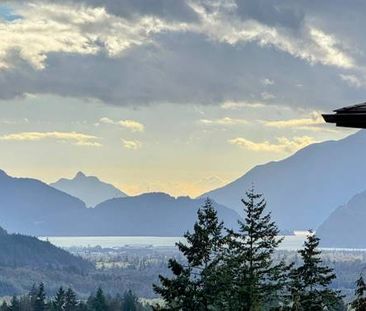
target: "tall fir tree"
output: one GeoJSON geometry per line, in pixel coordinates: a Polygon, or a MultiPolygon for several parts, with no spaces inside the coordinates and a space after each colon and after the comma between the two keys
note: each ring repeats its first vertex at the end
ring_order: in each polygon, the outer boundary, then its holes
{"type": "Polygon", "coordinates": [[[228,230],[228,245],[226,255],[226,271],[224,275],[227,279],[227,284],[226,301],[223,305],[223,310],[253,311],[279,307],[285,301],[285,289],[287,274],[289,267],[285,265],[282,261],[276,263],[273,259],[273,253],[282,241],[278,236],[279,230],[275,223],[271,219],[271,214],[266,212],[266,203],[262,194],[255,193],[254,186],[246,193],[246,198],[242,200],[245,216],[244,221],[239,220],[239,231],[228,230]]]}
{"type": "Polygon", "coordinates": [[[19,298],[20,305],[20,309],[26,311],[32,311],[33,309],[33,304],[31,300],[31,295],[30,297],[31,292],[29,292],[28,295],[24,295],[19,298]]]}
{"type": "Polygon", "coordinates": [[[137,311],[137,307],[138,301],[137,296],[133,294],[131,290],[125,292],[123,298],[123,302],[122,311],[137,311]]]}
{"type": "Polygon", "coordinates": [[[361,274],[359,278],[356,282],[355,299],[352,301],[351,306],[353,310],[358,311],[366,311],[366,285],[362,276],[361,274]]]}
{"type": "Polygon", "coordinates": [[[75,292],[70,288],[69,287],[64,295],[64,310],[67,311],[73,311],[77,310],[78,304],[77,298],[75,292]]]}
{"type": "Polygon", "coordinates": [[[108,311],[108,307],[107,305],[106,298],[102,289],[102,288],[99,287],[95,296],[92,302],[92,305],[93,311],[108,311]]]}
{"type": "Polygon", "coordinates": [[[43,283],[40,283],[38,289],[37,294],[34,301],[33,308],[34,311],[42,311],[46,310],[46,295],[44,285],[43,283]]]}
{"type": "Polygon", "coordinates": [[[64,287],[60,287],[56,294],[52,303],[52,306],[53,310],[58,311],[64,311],[65,309],[65,292],[63,288],[64,287]]]}
{"type": "Polygon", "coordinates": [[[35,304],[37,298],[38,290],[35,283],[33,283],[32,287],[28,295],[30,304],[32,307],[33,308],[35,304]]]}
{"type": "Polygon", "coordinates": [[[21,309],[20,303],[19,299],[15,296],[14,295],[11,299],[10,304],[8,308],[9,311],[20,311],[21,309]]]}
{"type": "Polygon", "coordinates": [[[0,306],[0,311],[8,311],[9,309],[7,302],[4,300],[0,306]]]}
{"type": "Polygon", "coordinates": [[[219,290],[221,290],[217,283],[216,273],[219,268],[222,257],[223,238],[222,234],[223,228],[223,223],[219,221],[217,214],[211,200],[207,199],[204,204],[197,212],[198,219],[194,225],[193,232],[188,232],[184,235],[186,242],[177,244],[177,247],[186,259],[186,263],[183,264],[174,259],[169,260],[169,267],[173,274],[173,278],[159,276],[161,285],[154,285],[154,289],[163,299],[165,303],[165,307],[159,310],[188,310],[192,311],[199,310],[205,311],[214,309],[219,290]]]}
{"type": "Polygon", "coordinates": [[[319,244],[319,238],[310,230],[304,245],[304,249],[300,250],[299,253],[303,263],[291,272],[292,282],[292,296],[294,301],[293,310],[311,311],[330,310],[338,309],[341,304],[342,297],[339,291],[332,290],[329,286],[336,277],[333,271],[333,269],[323,264],[321,257],[321,252],[318,248],[319,244]]]}
{"type": "Polygon", "coordinates": [[[80,311],[90,311],[90,308],[88,308],[88,304],[82,301],[79,301],[75,310],[80,311]]]}

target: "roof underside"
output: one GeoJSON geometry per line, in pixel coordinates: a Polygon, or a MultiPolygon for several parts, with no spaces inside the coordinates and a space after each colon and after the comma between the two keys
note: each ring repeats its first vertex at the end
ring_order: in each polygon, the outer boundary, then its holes
{"type": "Polygon", "coordinates": [[[325,121],[329,123],[334,123],[338,126],[342,127],[361,128],[366,129],[366,103],[362,103],[356,105],[344,107],[339,109],[334,110],[335,114],[324,114],[322,115],[325,121]]]}

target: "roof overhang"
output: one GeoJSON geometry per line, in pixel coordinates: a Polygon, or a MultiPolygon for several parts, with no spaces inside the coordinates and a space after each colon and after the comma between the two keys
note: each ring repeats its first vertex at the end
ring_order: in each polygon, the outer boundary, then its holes
{"type": "Polygon", "coordinates": [[[357,128],[366,129],[366,103],[362,103],[357,105],[349,106],[334,110],[335,114],[324,114],[322,115],[324,119],[327,123],[334,123],[338,126],[343,127],[357,128]]]}

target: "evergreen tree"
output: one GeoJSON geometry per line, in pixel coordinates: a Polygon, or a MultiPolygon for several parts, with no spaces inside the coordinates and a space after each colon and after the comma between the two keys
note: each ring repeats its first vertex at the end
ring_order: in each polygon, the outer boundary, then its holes
{"type": "Polygon", "coordinates": [[[318,248],[319,242],[319,238],[315,236],[311,230],[309,233],[305,242],[304,249],[299,251],[303,262],[302,265],[292,271],[291,275],[293,280],[292,285],[292,296],[295,301],[293,310],[314,311],[327,309],[330,310],[338,308],[341,303],[341,297],[340,293],[329,288],[329,286],[336,276],[333,272],[333,269],[324,265],[320,256],[321,252],[318,248]]]}
{"type": "Polygon", "coordinates": [[[32,311],[33,309],[33,305],[30,294],[32,293],[30,292],[29,291],[28,295],[24,295],[19,298],[20,308],[20,310],[25,311],[32,311]]]}
{"type": "Polygon", "coordinates": [[[188,232],[184,235],[186,243],[177,243],[177,247],[186,259],[186,264],[182,264],[173,258],[169,262],[169,267],[173,274],[173,278],[167,278],[159,275],[161,286],[154,285],[154,290],[165,300],[165,306],[162,310],[212,310],[218,295],[218,291],[221,289],[216,282],[216,273],[219,268],[219,264],[222,257],[223,236],[222,235],[223,223],[218,220],[217,213],[213,206],[211,201],[207,199],[204,204],[197,212],[198,218],[192,233],[188,232]]]}
{"type": "Polygon", "coordinates": [[[276,225],[271,219],[271,214],[265,212],[266,204],[262,194],[256,194],[253,186],[246,194],[246,199],[241,199],[244,206],[245,217],[244,221],[239,221],[239,229],[237,233],[232,230],[228,230],[228,246],[226,256],[226,271],[224,275],[227,281],[226,296],[222,309],[227,310],[241,310],[245,311],[264,310],[271,308],[279,307],[285,297],[284,293],[287,274],[289,268],[283,262],[275,263],[272,255],[283,239],[278,238],[279,231],[276,225]]]}
{"type": "Polygon", "coordinates": [[[111,297],[108,299],[108,303],[109,311],[123,311],[124,304],[124,300],[119,293],[115,297],[111,297]]]}
{"type": "Polygon", "coordinates": [[[125,292],[123,298],[123,304],[122,311],[137,311],[137,307],[138,301],[137,297],[129,290],[130,291],[125,292]]]}
{"type": "Polygon", "coordinates": [[[58,311],[64,311],[65,309],[65,292],[63,288],[64,287],[60,287],[56,294],[56,295],[52,303],[53,309],[53,310],[58,311]]]}
{"type": "Polygon", "coordinates": [[[361,274],[359,278],[356,282],[355,298],[353,302],[351,303],[351,307],[356,311],[366,311],[366,285],[362,276],[361,274]]]}
{"type": "Polygon", "coordinates": [[[303,310],[301,306],[301,299],[300,294],[302,290],[302,283],[296,269],[294,269],[290,272],[289,277],[290,277],[289,288],[291,302],[290,303],[290,310],[293,311],[299,311],[303,310]]]}
{"type": "Polygon", "coordinates": [[[6,301],[4,300],[1,305],[0,307],[0,311],[8,311],[9,309],[6,301]]]}
{"type": "Polygon", "coordinates": [[[106,300],[103,290],[99,287],[97,291],[96,295],[92,301],[92,305],[93,311],[107,311],[108,309],[106,300]]]}
{"type": "Polygon", "coordinates": [[[75,292],[70,288],[69,287],[64,295],[64,309],[62,310],[69,311],[73,311],[77,310],[78,304],[78,303],[75,292]]]}
{"type": "Polygon", "coordinates": [[[46,305],[45,298],[46,300],[46,295],[43,283],[40,283],[36,297],[34,301],[33,307],[34,311],[42,311],[46,310],[46,305]]]}
{"type": "Polygon", "coordinates": [[[21,310],[20,306],[20,302],[18,298],[15,296],[13,296],[10,302],[9,309],[8,307],[9,311],[19,311],[21,310]]]}
{"type": "Polygon", "coordinates": [[[87,304],[81,301],[80,301],[77,306],[76,310],[79,311],[90,311],[90,309],[89,309],[87,304]]]}
{"type": "Polygon", "coordinates": [[[34,307],[36,302],[38,291],[37,286],[36,288],[36,284],[33,284],[31,289],[28,295],[30,304],[33,309],[34,307]]]}

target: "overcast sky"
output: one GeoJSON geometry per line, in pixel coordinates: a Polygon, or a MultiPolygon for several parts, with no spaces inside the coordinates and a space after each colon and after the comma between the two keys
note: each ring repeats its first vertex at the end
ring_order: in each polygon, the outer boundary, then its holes
{"type": "Polygon", "coordinates": [[[196,195],[224,184],[240,176],[255,165],[283,158],[311,143],[340,138],[355,132],[323,124],[320,114],[342,106],[364,102],[366,90],[366,38],[364,34],[366,1],[358,1],[226,0],[157,0],[19,1],[13,0],[0,3],[0,167],[12,175],[35,177],[51,183],[61,177],[70,177],[80,170],[114,184],[131,195],[147,191],[162,191],[177,195],[196,195]]]}

